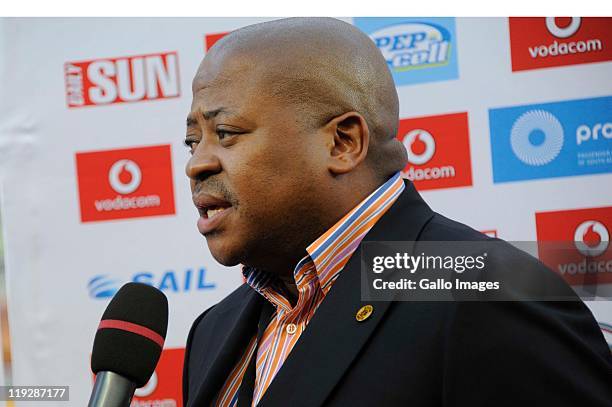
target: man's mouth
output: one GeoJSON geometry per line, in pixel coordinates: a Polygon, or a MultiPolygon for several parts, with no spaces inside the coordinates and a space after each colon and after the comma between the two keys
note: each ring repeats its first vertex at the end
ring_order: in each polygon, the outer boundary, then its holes
{"type": "Polygon", "coordinates": [[[217,215],[229,208],[227,207],[221,207],[215,206],[213,207],[208,207],[201,211],[201,215],[205,218],[211,219],[213,218],[217,215]]]}
{"type": "Polygon", "coordinates": [[[229,202],[221,198],[219,198],[206,194],[194,195],[193,200],[195,205],[199,211],[200,217],[197,224],[200,233],[204,234],[209,233],[216,229],[222,221],[233,208],[229,202]]]}

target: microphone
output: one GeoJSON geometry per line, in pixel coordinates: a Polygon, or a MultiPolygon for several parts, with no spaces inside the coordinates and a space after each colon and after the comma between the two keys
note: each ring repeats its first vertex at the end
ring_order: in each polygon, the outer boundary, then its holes
{"type": "Polygon", "coordinates": [[[95,336],[91,360],[91,368],[96,377],[88,407],[128,407],[136,389],[145,385],[153,373],[160,357],[167,331],[168,317],[168,304],[166,296],[160,291],[148,285],[139,283],[126,283],[115,295],[105,310],[95,336]]]}

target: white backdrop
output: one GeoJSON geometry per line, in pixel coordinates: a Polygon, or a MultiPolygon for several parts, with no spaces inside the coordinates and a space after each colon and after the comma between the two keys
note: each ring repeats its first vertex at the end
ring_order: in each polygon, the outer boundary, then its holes
{"type": "MultiPolygon", "coordinates": [[[[70,385],[70,405],[83,406],[93,384],[88,362],[93,338],[100,317],[109,299],[107,291],[135,278],[163,288],[170,302],[170,321],[165,353],[157,373],[158,383],[143,400],[163,400],[167,407],[179,402],[179,361],[192,320],[242,282],[238,268],[225,269],[215,264],[195,226],[197,211],[193,208],[184,168],[188,155],[182,143],[190,100],[191,80],[205,51],[205,35],[225,32],[263,19],[6,19],[0,20],[0,194],[6,249],[7,284],[14,385],[70,385]],[[142,181],[135,184],[136,191],[161,199],[134,209],[95,209],[92,202],[130,195],[112,192],[107,168],[121,158],[137,162],[142,181]],[[116,58],[143,56],[141,65],[132,58],[132,85],[146,84],[145,97],[134,91],[133,102],[73,107],[69,105],[89,96],[86,79],[96,82],[95,76],[116,76],[121,81],[130,65],[116,58]],[[118,149],[138,149],[151,146],[168,146],[153,160],[149,149],[112,152],[118,149]],[[176,52],[178,73],[166,56],[155,56],[176,52]],[[177,88],[179,94],[154,83],[155,78],[177,88]],[[169,97],[141,100],[155,93],[169,97]],[[103,60],[94,66],[78,63],[103,60]]],[[[490,122],[490,109],[612,96],[612,64],[609,56],[601,56],[598,62],[512,72],[508,18],[482,19],[462,18],[439,22],[450,33],[452,58],[444,66],[456,68],[447,79],[428,80],[427,71],[436,77],[435,66],[422,66],[418,83],[397,84],[401,103],[400,115],[409,131],[412,119],[422,117],[445,135],[428,130],[436,140],[436,159],[455,161],[455,171],[471,175],[451,188],[436,187],[436,180],[421,183],[423,196],[436,211],[483,231],[491,231],[506,240],[537,240],[535,213],[587,209],[598,208],[596,219],[612,231],[612,160],[599,165],[595,173],[542,177],[522,182],[494,182],[492,139],[503,137],[490,122]],[[464,153],[453,158],[442,157],[445,142],[451,146],[463,131],[427,117],[467,112],[464,153]]],[[[612,326],[612,304],[603,301],[589,304],[607,333],[612,326]]],[[[612,121],[611,99],[600,99],[598,119],[603,125],[612,121]]],[[[602,127],[598,147],[612,152],[611,141],[602,127]]],[[[137,174],[126,165],[119,183],[130,184],[137,174]]],[[[113,84],[96,90],[113,101],[113,84]]],[[[612,31],[599,31],[602,40],[612,48],[612,31]]],[[[397,73],[397,78],[409,77],[414,70],[397,73]]],[[[355,23],[366,31],[374,22],[355,23]]],[[[566,134],[568,146],[574,137],[566,134]]]]}

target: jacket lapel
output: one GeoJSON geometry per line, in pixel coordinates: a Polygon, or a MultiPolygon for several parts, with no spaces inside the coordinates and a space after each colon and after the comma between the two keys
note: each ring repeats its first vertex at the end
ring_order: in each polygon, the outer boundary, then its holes
{"type": "MultiPolygon", "coordinates": [[[[284,405],[312,407],[322,405],[335,385],[355,358],[390,306],[391,301],[377,302],[365,302],[361,300],[361,279],[360,266],[361,250],[357,249],[343,270],[274,379],[258,405],[263,406],[280,406],[284,405]],[[374,311],[368,319],[358,323],[355,316],[360,307],[369,303],[373,305],[374,311]]],[[[423,227],[434,214],[416,191],[412,183],[406,181],[406,188],[394,204],[365,237],[363,241],[416,241],[423,227]]]]}
{"type": "MultiPolygon", "coordinates": [[[[244,353],[249,342],[257,331],[257,325],[263,302],[263,297],[253,290],[249,288],[238,312],[233,308],[217,314],[214,322],[209,331],[209,336],[206,341],[199,343],[206,343],[207,348],[197,371],[197,382],[201,384],[195,392],[196,396],[189,400],[189,406],[206,406],[211,405],[230,373],[244,353]]],[[[194,376],[195,372],[189,376],[194,376]]]]}

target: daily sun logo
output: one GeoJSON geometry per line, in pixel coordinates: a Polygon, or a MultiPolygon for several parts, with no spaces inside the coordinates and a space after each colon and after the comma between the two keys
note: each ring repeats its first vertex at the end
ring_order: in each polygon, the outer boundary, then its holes
{"type": "Polygon", "coordinates": [[[453,44],[454,32],[454,19],[446,18],[354,18],[354,24],[369,35],[381,52],[391,71],[397,85],[401,85],[457,78],[456,58],[453,44]]]}
{"type": "Polygon", "coordinates": [[[164,53],[112,58],[75,62],[67,62],[64,66],[64,70],[66,86],[66,99],[69,108],[131,102],[179,97],[180,93],[178,62],[177,52],[164,53]]]}
{"type": "Polygon", "coordinates": [[[405,119],[400,120],[398,139],[404,144],[409,162],[403,170],[403,176],[413,182],[418,190],[422,190],[466,186],[472,185],[467,113],[457,113],[444,115],[405,119]]]}
{"type": "Polygon", "coordinates": [[[489,110],[494,183],[532,179],[612,172],[612,97],[597,98],[495,109],[489,110]]]}

